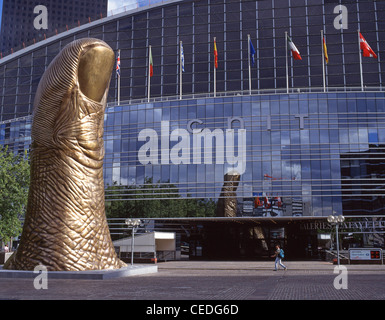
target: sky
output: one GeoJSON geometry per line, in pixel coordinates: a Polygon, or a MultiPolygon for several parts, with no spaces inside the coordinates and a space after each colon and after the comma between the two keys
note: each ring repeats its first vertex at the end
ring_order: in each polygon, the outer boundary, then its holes
{"type": "MultiPolygon", "coordinates": [[[[108,11],[115,10],[119,8],[121,8],[125,6],[129,6],[136,5],[138,2],[138,0],[108,0],[108,11]]],[[[0,0],[1,1],[3,0],[0,0]]]]}
{"type": "Polygon", "coordinates": [[[108,11],[115,10],[127,6],[127,9],[131,9],[135,8],[139,6],[140,7],[145,6],[149,4],[150,1],[151,5],[153,3],[161,2],[163,0],[108,0],[108,11]]]}

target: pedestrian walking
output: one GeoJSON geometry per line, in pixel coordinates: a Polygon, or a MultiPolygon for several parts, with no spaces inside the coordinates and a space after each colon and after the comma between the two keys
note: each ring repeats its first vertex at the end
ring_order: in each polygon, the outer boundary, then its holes
{"type": "Polygon", "coordinates": [[[281,249],[279,244],[276,244],[275,249],[276,249],[274,255],[270,256],[273,258],[275,257],[275,267],[274,271],[277,271],[278,269],[278,264],[285,270],[287,270],[287,268],[282,262],[283,256],[284,258],[284,253],[283,249],[281,249]]]}

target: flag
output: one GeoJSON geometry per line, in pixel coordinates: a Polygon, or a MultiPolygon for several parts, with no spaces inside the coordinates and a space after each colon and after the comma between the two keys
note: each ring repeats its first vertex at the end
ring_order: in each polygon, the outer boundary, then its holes
{"type": "Polygon", "coordinates": [[[264,201],[264,205],[266,209],[269,209],[271,206],[271,204],[268,198],[269,197],[265,197],[264,201]]]}
{"type": "Polygon", "coordinates": [[[300,57],[300,53],[299,51],[289,36],[287,36],[287,40],[294,59],[297,60],[302,60],[301,55],[300,57]]]}
{"type": "Polygon", "coordinates": [[[327,64],[329,61],[327,50],[326,44],[325,37],[323,37],[323,43],[324,57],[327,64]]]}
{"type": "Polygon", "coordinates": [[[277,205],[278,207],[282,207],[282,202],[281,197],[276,197],[277,205]]]}
{"type": "Polygon", "coordinates": [[[373,57],[377,59],[377,56],[365,39],[362,35],[363,34],[359,33],[360,39],[360,47],[362,51],[364,57],[373,57]]]}
{"type": "Polygon", "coordinates": [[[120,51],[119,49],[117,59],[116,69],[116,73],[120,78],[120,51]]]}
{"type": "Polygon", "coordinates": [[[250,57],[251,65],[254,66],[255,62],[255,53],[256,53],[251,41],[251,38],[249,42],[250,50],[250,57]]]}
{"type": "Polygon", "coordinates": [[[181,57],[181,64],[182,72],[185,72],[184,65],[184,55],[183,44],[181,43],[180,49],[181,53],[180,51],[181,57]]]}
{"type": "Polygon", "coordinates": [[[214,53],[215,69],[219,68],[218,67],[218,54],[217,50],[216,41],[214,37],[214,53]]]}
{"type": "Polygon", "coordinates": [[[150,73],[150,77],[154,76],[153,75],[153,66],[152,51],[150,46],[149,51],[149,63],[150,73]]]}
{"type": "Polygon", "coordinates": [[[256,197],[254,200],[254,207],[257,208],[262,205],[260,200],[259,197],[256,197]]]}

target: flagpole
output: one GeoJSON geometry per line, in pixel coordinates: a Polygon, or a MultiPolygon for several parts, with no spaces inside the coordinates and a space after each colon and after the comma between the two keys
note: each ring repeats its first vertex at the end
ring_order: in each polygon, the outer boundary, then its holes
{"type": "Polygon", "coordinates": [[[151,55],[151,45],[149,45],[148,56],[148,86],[147,90],[148,90],[147,94],[148,98],[148,103],[150,100],[150,82],[151,76],[150,72],[151,68],[150,63],[151,63],[150,59],[151,55]]]}
{"type": "MultiPolygon", "coordinates": [[[[215,61],[215,57],[214,59],[214,97],[216,97],[216,72],[215,61]]],[[[216,37],[214,37],[214,46],[216,42],[216,37]]]]}
{"type": "Polygon", "coordinates": [[[360,31],[359,28],[357,32],[358,36],[358,43],[359,53],[360,69],[361,88],[361,91],[364,91],[363,78],[362,60],[361,51],[361,44],[360,35],[360,31]]]}
{"type": "MultiPolygon", "coordinates": [[[[118,79],[118,105],[120,105],[120,74],[121,70],[119,70],[118,79]]],[[[118,51],[118,56],[120,60],[120,48],[118,51]]]]}
{"type": "Polygon", "coordinates": [[[182,41],[180,41],[180,58],[179,60],[180,64],[179,68],[180,74],[179,84],[180,88],[179,87],[180,101],[182,98],[182,41]]]}
{"type": "Polygon", "coordinates": [[[251,96],[251,68],[250,53],[251,55],[250,48],[250,34],[247,35],[248,39],[248,44],[247,42],[248,50],[248,67],[249,83],[249,93],[251,96]]]}
{"type": "Polygon", "coordinates": [[[321,43],[322,59],[322,63],[323,79],[323,91],[326,92],[326,87],[325,70],[325,66],[324,45],[324,41],[323,30],[321,30],[321,43]]]}
{"type": "Polygon", "coordinates": [[[287,50],[288,52],[287,39],[287,31],[285,31],[285,40],[286,62],[286,81],[287,95],[289,92],[289,84],[288,67],[288,57],[287,50]]]}

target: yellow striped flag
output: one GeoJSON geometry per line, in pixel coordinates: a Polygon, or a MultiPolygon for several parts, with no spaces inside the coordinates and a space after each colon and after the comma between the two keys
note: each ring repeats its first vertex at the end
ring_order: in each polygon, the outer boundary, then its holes
{"type": "Polygon", "coordinates": [[[324,55],[326,63],[330,62],[329,61],[327,50],[326,44],[325,37],[323,37],[323,45],[324,55]]]}
{"type": "Polygon", "coordinates": [[[216,44],[216,40],[214,37],[214,55],[215,61],[214,59],[215,63],[215,67],[217,70],[218,66],[218,53],[216,44]]]}

